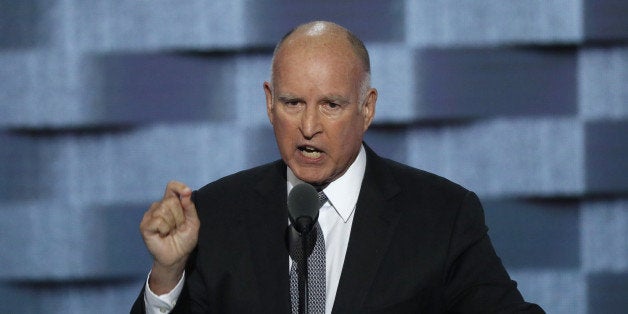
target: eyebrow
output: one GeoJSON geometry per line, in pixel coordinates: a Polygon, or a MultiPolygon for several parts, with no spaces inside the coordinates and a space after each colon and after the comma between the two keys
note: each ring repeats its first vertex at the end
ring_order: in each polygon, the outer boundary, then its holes
{"type": "Polygon", "coordinates": [[[278,94],[277,99],[282,102],[297,101],[303,101],[303,99],[299,97],[292,95],[289,94],[285,95],[279,95],[278,94]]]}
{"type": "MultiPolygon", "coordinates": [[[[329,102],[341,104],[346,104],[350,103],[350,101],[344,97],[339,95],[328,95],[321,98],[316,102],[329,102]]],[[[303,98],[293,95],[289,94],[285,94],[283,95],[278,95],[277,98],[280,102],[297,101],[305,102],[303,98]]]]}
{"type": "Polygon", "coordinates": [[[343,105],[350,103],[350,101],[344,97],[339,95],[330,95],[322,98],[321,101],[335,103],[343,105]]]}

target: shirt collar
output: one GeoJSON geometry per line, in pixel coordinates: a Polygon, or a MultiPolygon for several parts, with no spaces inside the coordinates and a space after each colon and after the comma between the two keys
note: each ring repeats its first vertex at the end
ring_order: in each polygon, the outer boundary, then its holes
{"type": "MultiPolygon", "coordinates": [[[[364,147],[361,146],[359,153],[355,160],[343,175],[332,182],[323,190],[330,203],[345,223],[351,217],[356,205],[364,176],[366,165],[366,155],[364,147]]],[[[289,193],[293,186],[304,182],[297,178],[289,167],[287,169],[287,188],[289,193]]]]}

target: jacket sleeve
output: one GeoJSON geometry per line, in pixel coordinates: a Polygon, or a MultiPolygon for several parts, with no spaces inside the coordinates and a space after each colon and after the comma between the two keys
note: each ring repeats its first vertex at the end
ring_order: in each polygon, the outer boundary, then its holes
{"type": "Polygon", "coordinates": [[[473,192],[468,192],[459,207],[451,237],[446,264],[445,284],[444,295],[447,312],[454,313],[545,313],[538,305],[526,303],[517,288],[515,282],[511,280],[495,251],[487,233],[488,229],[485,225],[483,209],[477,196],[473,192]]]}

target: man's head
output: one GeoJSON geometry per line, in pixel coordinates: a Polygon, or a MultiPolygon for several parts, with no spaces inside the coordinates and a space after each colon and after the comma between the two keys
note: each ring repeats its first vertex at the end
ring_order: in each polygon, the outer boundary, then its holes
{"type": "Polygon", "coordinates": [[[368,54],[361,41],[347,30],[338,25],[328,22],[312,22],[300,26],[287,34],[276,47],[273,59],[270,82],[264,83],[268,116],[272,125],[282,158],[299,179],[315,185],[324,186],[342,176],[358,155],[364,133],[369,126],[374,116],[377,97],[377,91],[370,87],[370,68],[368,54]]]}

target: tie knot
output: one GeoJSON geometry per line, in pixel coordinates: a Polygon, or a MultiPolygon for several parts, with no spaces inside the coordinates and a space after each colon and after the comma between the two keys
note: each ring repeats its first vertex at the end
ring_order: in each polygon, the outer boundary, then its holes
{"type": "Polygon", "coordinates": [[[325,195],[323,191],[319,191],[318,193],[318,197],[320,206],[322,206],[326,203],[328,199],[326,195],[325,195]]]}

